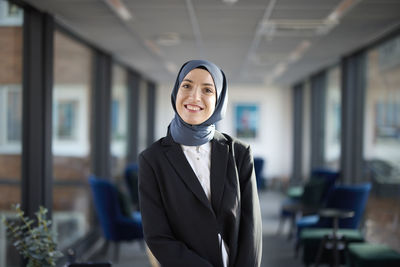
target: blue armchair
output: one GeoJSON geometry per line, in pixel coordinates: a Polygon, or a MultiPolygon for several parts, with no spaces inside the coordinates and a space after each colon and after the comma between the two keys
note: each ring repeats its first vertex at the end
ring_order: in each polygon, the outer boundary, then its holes
{"type": "Polygon", "coordinates": [[[104,250],[105,249],[106,251],[110,242],[115,243],[114,260],[118,262],[119,246],[119,242],[126,241],[143,240],[143,233],[140,213],[137,212],[133,213],[131,217],[127,217],[122,213],[118,197],[118,189],[110,182],[102,179],[98,179],[93,175],[89,178],[89,182],[92,191],[95,209],[106,241],[104,250]]]}
{"type": "MultiPolygon", "coordinates": [[[[361,223],[371,188],[371,183],[359,185],[345,185],[335,186],[329,195],[325,208],[345,210],[350,210],[354,212],[354,216],[350,218],[339,219],[339,234],[347,243],[363,241],[363,236],[358,229],[361,223]]],[[[313,262],[317,251],[322,240],[332,232],[333,223],[332,218],[325,218],[316,216],[316,219],[311,223],[306,216],[297,221],[297,227],[299,239],[296,249],[296,252],[299,246],[303,246],[303,261],[305,265],[307,265],[313,262]]],[[[321,261],[326,261],[326,257],[323,256],[321,261]]],[[[326,256],[326,253],[322,254],[326,256]]]]}
{"type": "Polygon", "coordinates": [[[254,167],[256,179],[257,187],[259,189],[264,189],[265,187],[265,182],[262,174],[264,166],[265,161],[263,158],[259,157],[254,157],[254,167]]]}
{"type": "MultiPolygon", "coordinates": [[[[334,186],[340,174],[338,171],[333,170],[326,168],[317,168],[312,170],[310,179],[302,186],[288,188],[288,198],[282,203],[280,216],[280,220],[278,228],[278,234],[282,231],[284,222],[286,218],[291,218],[291,225],[289,233],[289,238],[291,237],[296,228],[296,219],[305,215],[315,214],[319,207],[326,205],[327,197],[334,186]]],[[[312,216],[308,216],[303,220],[303,224],[310,222],[315,223],[319,217],[312,216]]]]}
{"type": "MultiPolygon", "coordinates": [[[[362,218],[366,205],[371,188],[371,184],[367,183],[367,184],[352,186],[340,185],[342,186],[335,186],[329,193],[327,198],[327,202],[324,208],[342,209],[349,210],[353,210],[355,213],[353,217],[345,219],[341,219],[339,222],[339,228],[347,228],[354,229],[358,228],[362,218]]],[[[332,227],[332,220],[325,218],[321,218],[317,215],[310,216],[306,216],[301,218],[296,222],[298,231],[301,232],[301,229],[306,228],[323,228],[332,227]]]]}

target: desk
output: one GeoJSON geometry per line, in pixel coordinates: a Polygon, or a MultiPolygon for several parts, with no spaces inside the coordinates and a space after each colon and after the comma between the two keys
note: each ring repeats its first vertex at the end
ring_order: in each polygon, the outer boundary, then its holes
{"type": "Polygon", "coordinates": [[[318,212],[321,217],[332,218],[333,222],[332,235],[325,235],[320,244],[317,254],[315,262],[315,266],[318,266],[321,258],[322,253],[325,248],[331,248],[333,255],[333,266],[338,266],[339,262],[339,251],[341,243],[342,239],[337,233],[339,228],[339,219],[350,218],[354,216],[354,211],[349,210],[333,209],[322,209],[318,212]]]}

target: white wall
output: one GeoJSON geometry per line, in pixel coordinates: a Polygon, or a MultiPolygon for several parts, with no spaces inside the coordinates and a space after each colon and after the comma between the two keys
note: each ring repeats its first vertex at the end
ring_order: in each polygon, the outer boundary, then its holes
{"type": "MultiPolygon", "coordinates": [[[[252,146],[253,155],[263,157],[266,161],[264,172],[265,178],[280,177],[289,177],[291,173],[292,151],[292,103],[291,90],[284,88],[270,88],[250,86],[233,86],[229,88],[229,99],[226,117],[217,126],[218,130],[229,134],[235,136],[234,123],[234,108],[236,104],[254,103],[259,104],[260,116],[259,133],[257,138],[253,140],[241,139],[252,146]]],[[[172,84],[158,86],[156,100],[156,120],[155,132],[156,140],[165,135],[167,127],[174,115],[170,100],[170,95],[172,88],[172,84]]]]}

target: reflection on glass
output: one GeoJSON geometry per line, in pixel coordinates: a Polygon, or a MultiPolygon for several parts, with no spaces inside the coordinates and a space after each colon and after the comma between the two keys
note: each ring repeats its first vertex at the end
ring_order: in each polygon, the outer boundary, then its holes
{"type": "Polygon", "coordinates": [[[56,113],[57,113],[55,125],[57,125],[56,133],[57,137],[61,140],[73,140],[76,135],[76,111],[78,107],[78,102],[75,100],[60,100],[58,103],[56,113]]]}
{"type": "Polygon", "coordinates": [[[340,160],[341,124],[341,103],[340,74],[339,67],[334,67],[328,71],[327,78],[326,96],[325,115],[325,142],[324,157],[325,165],[330,168],[339,169],[340,160]]]}
{"type": "Polygon", "coordinates": [[[369,202],[369,210],[367,221],[367,238],[375,242],[385,243],[400,251],[400,207],[399,203],[400,199],[400,35],[381,44],[368,52],[367,63],[367,82],[365,111],[364,142],[365,178],[373,182],[373,190],[369,202]]]}
{"type": "Polygon", "coordinates": [[[111,150],[112,158],[111,171],[113,177],[121,176],[127,163],[127,127],[128,121],[127,114],[128,110],[127,81],[127,72],[121,66],[114,64],[112,70],[112,78],[113,76],[112,86],[111,118],[111,150]]]}
{"type": "MultiPolygon", "coordinates": [[[[23,10],[17,6],[5,1],[0,1],[0,108],[0,218],[4,215],[6,219],[11,220],[15,215],[11,210],[11,204],[21,203],[21,148],[22,126],[22,66],[23,10]]],[[[5,235],[5,229],[0,220],[0,267],[7,266],[19,266],[19,257],[11,242],[5,235]]]]}
{"type": "Polygon", "coordinates": [[[91,196],[87,181],[91,169],[90,138],[91,125],[90,121],[91,67],[92,55],[90,49],[61,33],[56,31],[54,43],[54,78],[53,101],[53,166],[54,178],[53,201],[53,225],[58,233],[59,245],[61,249],[70,246],[89,231],[91,196]]]}

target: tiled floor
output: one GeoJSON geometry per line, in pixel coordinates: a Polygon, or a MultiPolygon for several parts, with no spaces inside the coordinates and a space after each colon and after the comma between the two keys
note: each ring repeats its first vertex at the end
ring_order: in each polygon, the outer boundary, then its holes
{"type": "MultiPolygon", "coordinates": [[[[263,252],[262,267],[293,267],[302,266],[300,259],[295,259],[293,252],[293,242],[288,240],[286,236],[280,236],[276,235],[278,224],[280,204],[283,197],[280,193],[268,191],[262,191],[259,196],[260,198],[263,226],[263,252]]],[[[138,267],[150,267],[145,251],[137,241],[133,243],[122,243],[120,249],[120,255],[118,263],[114,263],[113,267],[129,267],[133,266],[138,267]]],[[[103,254],[102,261],[112,255],[112,246],[107,256],[103,254]]],[[[287,224],[285,229],[287,230],[288,226],[287,224]]]]}

